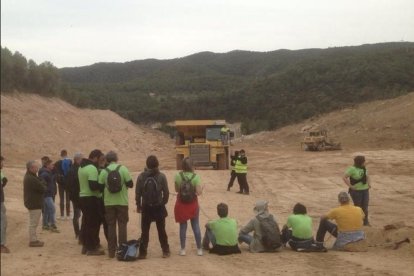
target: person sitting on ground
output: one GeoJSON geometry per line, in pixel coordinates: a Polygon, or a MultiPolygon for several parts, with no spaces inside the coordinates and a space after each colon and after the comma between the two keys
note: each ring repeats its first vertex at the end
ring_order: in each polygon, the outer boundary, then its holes
{"type": "Polygon", "coordinates": [[[338,195],[338,199],[340,206],[330,210],[326,215],[322,216],[317,233],[316,240],[319,247],[323,247],[324,238],[327,231],[336,238],[337,238],[333,247],[333,249],[343,249],[348,244],[363,240],[365,239],[365,235],[362,229],[363,224],[364,214],[361,208],[350,204],[350,198],[346,192],[340,192],[338,195]],[[336,225],[328,220],[335,220],[338,225],[336,225]]]}
{"type": "Polygon", "coordinates": [[[169,192],[167,178],[159,169],[159,162],[156,156],[150,155],[146,161],[146,169],[138,176],[136,190],[136,198],[137,212],[142,214],[141,221],[141,244],[139,248],[139,259],[143,259],[146,258],[149,239],[150,224],[155,221],[158,233],[159,240],[163,253],[163,258],[168,258],[170,255],[170,250],[168,242],[168,237],[165,228],[165,219],[168,215],[166,205],[169,199],[169,192]]]}
{"type": "Polygon", "coordinates": [[[313,237],[312,232],[312,218],[307,215],[307,210],[305,206],[300,203],[296,203],[293,209],[293,214],[288,217],[287,224],[283,227],[282,232],[282,242],[285,246],[288,242],[292,250],[299,251],[317,251],[315,246],[313,237]]]}
{"type": "Polygon", "coordinates": [[[240,243],[244,242],[248,244],[251,252],[255,253],[258,252],[268,252],[277,251],[280,247],[282,245],[280,237],[280,231],[277,223],[273,216],[269,213],[268,208],[268,202],[264,200],[258,200],[256,203],[254,208],[255,216],[251,219],[249,223],[240,230],[238,239],[240,243]],[[253,231],[254,233],[252,237],[249,233],[253,231]]]}
{"type": "Polygon", "coordinates": [[[28,209],[29,213],[29,247],[44,247],[44,242],[38,240],[36,233],[37,227],[41,216],[44,199],[44,194],[46,190],[46,182],[37,175],[39,168],[39,166],[36,161],[28,161],[26,165],[27,170],[23,180],[24,192],[23,190],[24,198],[24,206],[28,209]]]}
{"type": "Polygon", "coordinates": [[[238,246],[237,224],[236,220],[228,217],[228,205],[224,203],[217,204],[217,213],[220,218],[215,220],[209,221],[206,225],[206,230],[203,241],[203,248],[211,253],[222,255],[226,255],[238,253],[242,253],[241,252],[238,246]],[[209,244],[211,243],[213,246],[210,250],[209,244]]]}
{"type": "Polygon", "coordinates": [[[103,197],[105,209],[105,217],[108,227],[108,252],[109,258],[114,258],[116,252],[117,246],[127,242],[127,224],[129,220],[128,209],[128,188],[133,188],[133,183],[128,169],[123,165],[118,164],[118,156],[116,152],[111,151],[106,154],[106,159],[109,164],[107,167],[100,172],[99,177],[100,190],[103,190],[103,197]],[[117,224],[118,226],[118,236],[117,233],[117,224]]]}
{"type": "Polygon", "coordinates": [[[56,214],[55,205],[53,199],[56,194],[56,186],[55,177],[53,173],[54,165],[50,159],[45,162],[45,166],[46,170],[43,170],[40,176],[46,183],[48,185],[44,194],[43,217],[43,230],[49,230],[52,232],[58,233],[60,232],[57,228],[56,223],[55,212],[56,214]]]}

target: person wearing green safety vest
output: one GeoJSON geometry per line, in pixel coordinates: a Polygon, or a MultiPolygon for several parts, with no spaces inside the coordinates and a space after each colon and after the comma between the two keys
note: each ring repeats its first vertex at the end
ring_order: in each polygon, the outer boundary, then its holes
{"type": "Polygon", "coordinates": [[[242,148],[242,150],[240,150],[239,155],[236,160],[235,165],[235,170],[237,177],[237,179],[240,185],[240,191],[236,193],[249,195],[249,186],[247,180],[247,167],[248,169],[247,162],[247,157],[245,156],[245,152],[242,148]]]}
{"type": "Polygon", "coordinates": [[[221,140],[223,145],[227,145],[228,144],[229,136],[230,129],[226,126],[223,126],[220,131],[221,140]]]}

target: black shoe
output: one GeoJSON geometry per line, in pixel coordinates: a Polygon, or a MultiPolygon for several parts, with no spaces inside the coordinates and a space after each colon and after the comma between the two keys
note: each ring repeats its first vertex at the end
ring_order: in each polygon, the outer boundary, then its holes
{"type": "Polygon", "coordinates": [[[87,250],[85,246],[82,246],[81,254],[84,255],[87,253],[87,250]]]}
{"type": "Polygon", "coordinates": [[[244,195],[249,195],[249,192],[245,192],[244,195]]]}
{"type": "Polygon", "coordinates": [[[142,252],[139,252],[139,254],[137,258],[140,259],[146,259],[147,254],[146,250],[144,253],[144,251],[140,251],[142,252]]]}
{"type": "Polygon", "coordinates": [[[170,256],[170,251],[163,251],[163,253],[162,257],[165,258],[169,258],[170,256]]]}
{"type": "Polygon", "coordinates": [[[99,249],[94,249],[96,250],[91,250],[86,252],[86,255],[89,256],[98,256],[105,255],[105,252],[104,251],[99,249]]]}
{"type": "Polygon", "coordinates": [[[239,191],[235,193],[242,194],[243,194],[243,191],[239,191]]]}

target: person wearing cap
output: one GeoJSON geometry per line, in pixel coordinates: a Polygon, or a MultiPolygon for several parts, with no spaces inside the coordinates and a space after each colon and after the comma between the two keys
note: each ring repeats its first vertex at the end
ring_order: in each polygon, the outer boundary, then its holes
{"type": "Polygon", "coordinates": [[[323,247],[324,238],[327,232],[337,238],[333,247],[335,249],[343,249],[345,245],[365,239],[365,234],[362,229],[363,225],[364,213],[361,208],[350,204],[350,199],[347,192],[342,191],[338,195],[338,199],[340,206],[332,209],[325,215],[321,217],[320,223],[317,232],[316,241],[319,247],[323,247]],[[330,220],[335,220],[336,224],[329,221],[330,220]]]}
{"type": "Polygon", "coordinates": [[[211,253],[222,255],[227,255],[241,253],[241,252],[238,246],[238,242],[237,223],[235,219],[228,217],[228,205],[224,203],[217,204],[217,213],[220,218],[215,220],[209,221],[206,225],[206,230],[203,241],[203,248],[211,253]],[[214,246],[210,249],[210,242],[214,246]]]}
{"type": "Polygon", "coordinates": [[[369,194],[369,190],[371,187],[370,182],[365,165],[365,157],[360,155],[354,158],[354,165],[348,168],[343,176],[343,180],[349,189],[349,193],[355,206],[359,207],[363,210],[365,215],[364,222],[364,226],[369,226],[368,216],[369,194]]]}
{"type": "Polygon", "coordinates": [[[268,202],[264,200],[258,200],[255,205],[254,210],[255,215],[249,222],[249,223],[240,230],[238,239],[239,243],[244,242],[249,245],[250,252],[254,253],[261,252],[265,252],[269,250],[264,246],[263,241],[262,220],[269,220],[273,221],[276,226],[273,234],[275,239],[280,240],[280,231],[276,221],[273,216],[269,213],[268,208],[268,202]],[[253,236],[248,234],[253,231],[253,236]]]}

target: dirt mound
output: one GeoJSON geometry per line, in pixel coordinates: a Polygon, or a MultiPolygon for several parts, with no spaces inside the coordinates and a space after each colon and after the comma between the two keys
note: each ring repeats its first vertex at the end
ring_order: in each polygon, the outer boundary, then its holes
{"type": "MultiPolygon", "coordinates": [[[[91,150],[98,148],[104,151],[114,150],[118,152],[122,160],[143,160],[149,153],[162,154],[172,151],[173,144],[168,136],[146,127],[138,126],[108,110],[97,110],[79,109],[61,100],[53,98],[49,99],[33,95],[1,96],[1,150],[10,162],[23,164],[30,159],[38,159],[44,155],[49,155],[55,160],[59,157],[60,149],[67,149],[71,156],[75,152],[81,152],[88,154],[91,150]]],[[[126,163],[133,167],[137,165],[126,163]]]]}
{"type": "Polygon", "coordinates": [[[328,129],[328,135],[336,141],[341,142],[343,148],[354,149],[405,149],[414,147],[414,92],[394,99],[371,102],[312,118],[298,124],[288,126],[275,131],[267,132],[263,132],[245,137],[246,142],[254,144],[269,144],[276,145],[282,148],[300,148],[300,143],[304,136],[303,131],[314,127],[322,127],[328,129]]]}

